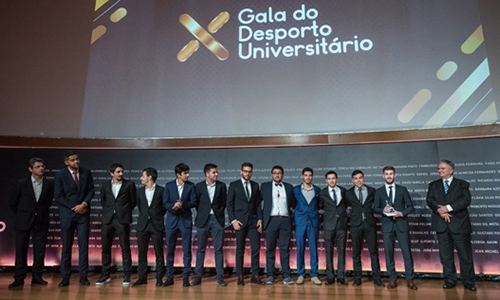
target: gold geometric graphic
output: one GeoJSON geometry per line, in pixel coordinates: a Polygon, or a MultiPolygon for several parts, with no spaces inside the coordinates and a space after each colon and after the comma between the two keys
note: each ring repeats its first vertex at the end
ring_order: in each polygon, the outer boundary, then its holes
{"type": "Polygon", "coordinates": [[[462,45],[461,48],[462,52],[466,54],[470,54],[474,53],[477,48],[484,42],[484,37],[482,28],[481,24],[469,37],[462,45]]]}
{"type": "Polygon", "coordinates": [[[475,120],[474,125],[490,124],[496,122],[498,119],[498,117],[495,102],[492,102],[486,110],[475,120]]]}
{"type": "Polygon", "coordinates": [[[403,123],[407,123],[413,119],[416,114],[432,97],[432,93],[427,89],[422,89],[416,93],[416,94],[399,113],[398,116],[399,121],[403,123]]]}
{"type": "Polygon", "coordinates": [[[199,42],[200,42],[221,61],[225,61],[229,56],[228,50],[213,37],[210,33],[216,33],[221,28],[229,21],[230,16],[228,12],[222,12],[212,20],[208,26],[208,32],[188,14],[182,14],[179,18],[179,22],[198,40],[192,40],[179,51],[177,55],[178,62],[184,62],[192,56],[199,48],[199,42]]]}
{"type": "MultiPolygon", "coordinates": [[[[116,23],[122,20],[127,14],[127,10],[123,7],[122,7],[115,10],[110,16],[110,22],[116,23]]],[[[107,32],[107,28],[103,25],[99,25],[92,31],[91,44],[96,42],[99,39],[107,32]]],[[[113,4],[109,6],[93,20],[95,22],[105,15],[121,2],[123,0],[116,0],[113,4]]],[[[95,10],[96,12],[109,2],[109,0],[95,0],[95,10]]]]}
{"type": "Polygon", "coordinates": [[[105,34],[107,30],[105,26],[104,25],[100,25],[96,27],[92,32],[91,40],[91,44],[92,44],[105,34]]]}
{"type": "Polygon", "coordinates": [[[95,11],[96,11],[101,7],[106,4],[109,0],[96,0],[95,7],[95,11]]]}
{"type": "Polygon", "coordinates": [[[110,18],[111,22],[116,23],[120,21],[122,19],[127,15],[127,10],[124,8],[122,7],[118,9],[113,13],[111,14],[110,18]]]}

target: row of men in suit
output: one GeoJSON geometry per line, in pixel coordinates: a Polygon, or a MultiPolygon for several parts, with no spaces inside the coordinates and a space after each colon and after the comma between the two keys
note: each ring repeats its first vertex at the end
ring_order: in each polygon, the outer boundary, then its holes
{"type": "MultiPolygon", "coordinates": [[[[373,210],[383,215],[382,225],[386,247],[386,262],[390,277],[389,288],[396,287],[394,264],[394,237],[398,238],[405,262],[406,276],[410,288],[415,289],[406,217],[413,209],[407,189],[397,185],[391,195],[389,186],[394,186],[395,170],[391,166],[383,170],[386,185],[377,191],[364,185],[364,174],[357,169],[352,175],[353,187],[348,190],[337,186],[337,174],[332,171],[324,175],[329,187],[322,189],[312,184],[313,170],[306,167],[302,173],[303,183],[295,187],[283,182],[283,167],[275,166],[272,170],[272,182],[262,184],[261,188],[251,179],[253,167],[249,162],[241,166],[241,179],[231,183],[226,197],[226,185],[218,180],[217,166],[212,164],[205,165],[206,180],[195,185],[188,181],[190,168],[184,164],[177,165],[175,171],[177,179],[166,184],[165,189],[155,185],[157,173],[153,168],[144,169],[141,178],[142,188],[135,192],[135,184],[123,179],[123,166],[114,164],[110,170],[112,180],[102,185],[101,198],[103,208],[102,249],[103,272],[96,284],[108,283],[111,258],[111,245],[116,231],[119,235],[124,267],[124,285],[130,284],[131,263],[129,238],[132,209],[138,201],[140,214],[137,227],[139,248],[139,278],[133,285],[146,284],[147,250],[150,236],[154,241],[157,264],[157,285],[173,285],[173,263],[177,235],[181,234],[184,257],[183,285],[187,286],[201,284],[206,244],[209,233],[213,235],[218,283],[224,286],[222,240],[226,204],[237,242],[236,269],[239,285],[243,285],[243,260],[246,236],[250,238],[252,265],[252,283],[263,284],[258,275],[259,265],[260,233],[265,231],[267,248],[266,259],[268,277],[265,283],[273,284],[275,249],[279,245],[284,284],[293,284],[288,264],[293,212],[296,224],[297,246],[298,284],[303,283],[305,274],[304,255],[306,236],[311,250],[311,275],[313,283],[321,284],[317,276],[317,244],[319,223],[318,210],[324,211],[324,221],[327,267],[327,284],[334,283],[333,254],[333,243],[338,244],[338,282],[345,285],[345,246],[347,227],[347,207],[351,207],[351,230],[353,243],[354,285],[361,285],[361,245],[365,238],[370,252],[375,285],[381,285],[373,210]],[[189,283],[191,263],[191,210],[194,206],[198,211],[196,222],[199,242],[195,278],[189,283]],[[163,217],[166,209],[167,216],[165,227],[167,244],[167,280],[162,282],[165,270],[163,262],[163,217]]],[[[63,247],[61,263],[62,280],[59,287],[69,286],[71,250],[75,229],[78,233],[80,284],[87,286],[89,217],[90,199],[95,195],[91,172],[79,167],[78,155],[71,151],[64,154],[66,167],[56,174],[56,197],[60,210],[63,247]]],[[[32,174],[31,190],[20,181],[10,203],[16,215],[27,212],[33,216],[33,209],[18,209],[33,201],[19,201],[28,197],[22,193],[35,194],[36,207],[45,207],[39,222],[35,222],[27,229],[16,224],[16,267],[15,281],[9,287],[23,285],[26,274],[27,241],[33,230],[35,257],[32,283],[46,284],[41,275],[45,245],[48,225],[48,210],[52,197],[51,181],[43,180],[43,160],[31,161],[29,169],[32,174]],[[36,231],[41,228],[45,237],[35,243],[36,231]],[[44,188],[39,188],[44,193],[37,192],[36,182],[44,188]]],[[[437,231],[441,242],[443,234],[456,243],[454,233],[468,234],[453,222],[456,214],[467,215],[467,206],[454,207],[449,204],[456,197],[467,198],[468,185],[456,178],[453,187],[459,184],[462,189],[451,197],[439,198],[432,182],[429,189],[428,202],[434,212],[432,224],[445,225],[445,232],[437,231]]],[[[475,291],[473,266],[470,244],[459,247],[459,257],[471,257],[461,270],[468,270],[464,283],[467,288],[475,291]]],[[[440,249],[445,275],[445,288],[455,287],[456,273],[453,262],[449,263],[448,248],[440,249]]],[[[439,164],[440,177],[453,175],[453,164],[447,160],[439,164]]]]}

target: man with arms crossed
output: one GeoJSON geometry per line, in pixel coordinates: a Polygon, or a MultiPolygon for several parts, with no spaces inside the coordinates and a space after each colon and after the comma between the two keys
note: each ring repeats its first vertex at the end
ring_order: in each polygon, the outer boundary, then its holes
{"type": "Polygon", "coordinates": [[[292,210],[295,207],[296,203],[293,191],[293,186],[291,184],[282,182],[284,171],[281,166],[274,166],[271,171],[273,181],[261,184],[261,195],[263,199],[263,205],[264,227],[266,239],[266,261],[267,279],[266,284],[270,285],[274,284],[275,261],[277,241],[280,252],[280,260],[283,276],[283,283],[287,285],[294,284],[290,276],[289,253],[289,249],[292,232],[292,210]]]}
{"type": "Polygon", "coordinates": [[[302,170],[302,175],[303,183],[294,187],[293,191],[297,202],[295,210],[296,237],[297,257],[297,271],[298,275],[297,284],[303,284],[305,275],[305,241],[307,236],[310,251],[311,281],[318,286],[322,284],[318,277],[318,259],[317,246],[319,231],[318,198],[321,189],[317,186],[312,184],[313,176],[313,172],[312,168],[307,167],[302,170]]]}
{"type": "Polygon", "coordinates": [[[174,282],[173,278],[174,272],[174,257],[176,248],[178,233],[182,238],[183,260],[184,267],[183,270],[183,286],[186,287],[190,285],[189,276],[191,269],[192,254],[191,249],[192,223],[192,217],[191,208],[196,207],[196,198],[195,187],[193,183],[188,181],[189,175],[189,166],[183,163],[181,163],[175,166],[175,171],[176,179],[167,183],[164,192],[163,204],[167,212],[166,222],[165,226],[166,230],[167,258],[167,269],[166,267],[167,278],[163,286],[171,286],[174,282]]]}
{"type": "Polygon", "coordinates": [[[362,270],[361,259],[361,255],[363,239],[365,239],[370,253],[372,273],[374,284],[381,287],[385,287],[380,278],[380,270],[376,230],[376,221],[373,214],[373,209],[375,189],[364,184],[364,173],[360,170],[353,170],[352,177],[353,187],[346,191],[346,198],[352,207],[350,223],[352,240],[353,256],[354,280],[353,285],[357,286],[361,285],[362,270]]]}
{"type": "Polygon", "coordinates": [[[215,263],[217,275],[217,283],[221,286],[227,285],[223,278],[224,270],[223,241],[225,217],[224,213],[226,206],[226,200],[227,192],[225,183],[218,181],[218,172],[217,165],[210,163],[205,165],[204,170],[206,179],[196,185],[197,207],[197,215],[195,221],[195,226],[197,227],[198,247],[196,257],[196,274],[190,285],[200,285],[203,274],[206,247],[209,235],[211,234],[213,242],[215,258],[215,263]]]}
{"type": "Polygon", "coordinates": [[[80,284],[86,286],[90,285],[87,275],[88,271],[88,248],[90,224],[90,204],[95,192],[91,171],[80,167],[80,161],[77,153],[73,151],[66,151],[64,154],[64,163],[67,166],[56,173],[54,182],[55,198],[58,204],[62,238],[62,249],[61,270],[62,280],[58,287],[64,287],[68,286],[70,282],[72,249],[75,230],[77,231],[78,237],[79,265],[80,284]]]}
{"type": "Polygon", "coordinates": [[[42,275],[44,267],[45,250],[49,225],[49,209],[53,200],[54,192],[54,182],[43,177],[45,169],[44,160],[40,158],[35,157],[29,160],[29,165],[28,169],[32,176],[17,181],[15,185],[9,201],[10,206],[15,215],[15,222],[16,250],[14,282],[9,285],[9,289],[24,285],[24,281],[27,271],[27,257],[29,245],[30,235],[32,236],[33,246],[33,251],[32,284],[47,285],[47,281],[43,280],[42,275]]]}
{"type": "Polygon", "coordinates": [[[413,281],[414,275],[414,268],[410,240],[407,216],[415,210],[409,193],[406,187],[395,184],[396,172],[394,167],[390,166],[383,167],[383,177],[386,184],[378,189],[375,194],[374,211],[382,216],[382,228],[385,251],[386,266],[390,281],[387,285],[387,289],[397,288],[397,275],[395,269],[394,255],[395,239],[397,238],[404,260],[406,280],[408,288],[414,290],[418,289],[413,281]]]}
{"type": "Polygon", "coordinates": [[[454,177],[454,163],[448,160],[441,160],[438,166],[438,173],[441,178],[429,184],[427,196],[427,203],[432,211],[432,229],[436,231],[438,236],[440,260],[443,266],[443,274],[445,283],[443,289],[450,289],[456,287],[457,274],[454,262],[454,255],[453,248],[457,250],[460,263],[460,272],[462,283],[467,290],[476,291],[474,266],[472,254],[471,237],[472,229],[468,211],[468,207],[471,202],[471,195],[469,189],[469,183],[463,180],[454,177]]]}
{"type": "Polygon", "coordinates": [[[147,260],[149,240],[152,239],[156,260],[156,286],[163,286],[163,277],[165,273],[164,247],[163,238],[165,210],[163,206],[163,198],[164,188],[155,184],[157,177],[157,170],[151,167],[143,169],[140,180],[143,186],[137,190],[137,202],[139,213],[137,224],[138,254],[138,279],[132,286],[138,286],[147,283],[147,270],[148,264],[147,260]]]}
{"type": "Polygon", "coordinates": [[[337,185],[338,177],[336,171],[329,171],[324,175],[328,186],[320,191],[319,197],[318,208],[324,211],[323,220],[324,238],[326,261],[326,269],[327,279],[325,283],[329,285],[334,283],[334,272],[333,259],[334,241],[337,246],[338,263],[337,280],[338,284],[347,285],[345,278],[345,257],[347,234],[347,208],[348,206],[345,194],[346,189],[337,185]]]}
{"type": "Polygon", "coordinates": [[[112,164],[110,167],[110,174],[112,179],[106,181],[102,184],[100,194],[101,198],[102,212],[101,242],[102,244],[102,274],[96,283],[97,287],[110,281],[111,253],[115,232],[118,234],[120,245],[122,251],[123,273],[123,286],[130,286],[130,275],[132,267],[130,244],[130,225],[132,222],[132,211],[136,205],[136,185],[132,182],[124,179],[124,167],[120,164],[112,164]]]}
{"type": "Polygon", "coordinates": [[[236,241],[236,273],[238,277],[237,285],[244,286],[243,269],[245,245],[245,240],[248,235],[251,248],[251,283],[261,285],[265,284],[259,277],[260,234],[262,231],[262,217],[261,198],[258,184],[250,180],[252,175],[253,167],[251,163],[246,162],[242,164],[240,172],[242,178],[231,183],[228,190],[227,203],[228,216],[235,231],[236,241]]]}

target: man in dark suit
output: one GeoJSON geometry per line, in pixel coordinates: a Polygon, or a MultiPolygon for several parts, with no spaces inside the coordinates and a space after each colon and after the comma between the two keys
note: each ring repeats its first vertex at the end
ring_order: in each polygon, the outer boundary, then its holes
{"type": "Polygon", "coordinates": [[[139,213],[136,229],[137,229],[138,249],[138,272],[139,278],[132,286],[142,285],[147,283],[147,270],[148,264],[147,260],[149,240],[152,239],[156,258],[156,286],[163,286],[163,277],[165,273],[165,262],[163,246],[164,216],[166,211],[163,206],[163,198],[164,188],[155,184],[157,177],[157,170],[150,167],[144,169],[140,178],[141,182],[144,186],[137,190],[137,202],[139,213]]]}
{"type": "Polygon", "coordinates": [[[323,221],[324,239],[326,262],[326,272],[327,278],[325,283],[328,285],[335,283],[335,272],[333,262],[333,257],[334,243],[336,244],[338,260],[337,264],[338,268],[337,275],[337,280],[339,284],[346,285],[348,284],[345,278],[345,264],[347,232],[347,208],[348,206],[345,194],[346,189],[337,185],[338,177],[336,171],[329,171],[324,175],[328,186],[320,191],[318,205],[319,211],[323,211],[323,221]]]}
{"type": "Polygon", "coordinates": [[[361,285],[362,270],[361,259],[361,255],[363,239],[366,241],[370,254],[372,271],[372,275],[374,280],[374,284],[381,287],[385,287],[380,278],[380,268],[378,250],[376,231],[376,221],[373,212],[375,189],[364,184],[364,173],[360,170],[353,170],[352,177],[353,187],[346,191],[346,198],[348,203],[350,203],[352,208],[350,221],[353,253],[353,258],[354,278],[353,285],[357,286],[361,285]]]}
{"type": "Polygon", "coordinates": [[[277,243],[279,247],[281,268],[283,275],[283,283],[290,286],[294,283],[290,276],[289,253],[290,242],[292,234],[292,209],[296,207],[296,202],[293,191],[293,187],[291,184],[282,182],[284,174],[284,169],[280,166],[274,166],[271,171],[273,181],[261,184],[261,193],[263,204],[263,216],[264,220],[263,227],[265,231],[266,243],[266,263],[267,277],[266,284],[270,285],[274,284],[275,260],[277,243]]]}
{"type": "Polygon", "coordinates": [[[227,203],[227,207],[229,219],[235,231],[236,241],[236,273],[238,277],[237,285],[244,286],[243,272],[243,268],[245,245],[245,240],[248,235],[251,248],[251,272],[252,274],[251,283],[262,285],[265,284],[259,277],[260,234],[262,231],[262,217],[261,198],[258,184],[250,180],[252,175],[253,167],[251,163],[246,162],[242,164],[240,172],[242,178],[231,183],[228,190],[227,203]]]}
{"type": "Polygon", "coordinates": [[[80,284],[86,286],[90,285],[87,275],[88,271],[88,254],[90,203],[95,193],[92,175],[89,169],[80,168],[80,161],[77,153],[73,151],[66,151],[64,155],[64,162],[67,167],[62,169],[56,173],[54,182],[55,198],[59,206],[59,215],[60,219],[63,250],[62,248],[61,270],[62,280],[58,287],[64,287],[68,286],[71,273],[71,264],[72,248],[75,230],[77,231],[78,236],[79,266],[80,284]]]}
{"type": "Polygon", "coordinates": [[[298,278],[295,284],[304,284],[305,272],[305,243],[307,237],[310,252],[311,282],[316,285],[322,284],[318,277],[318,254],[317,249],[319,230],[319,225],[318,202],[320,187],[312,184],[313,176],[313,168],[306,167],[302,171],[302,184],[295,186],[293,190],[297,203],[294,214],[296,229],[297,265],[297,270],[298,278]]]}
{"type": "Polygon", "coordinates": [[[182,236],[183,261],[184,265],[183,274],[183,286],[190,286],[189,277],[191,266],[192,257],[191,250],[192,222],[192,217],[191,208],[196,207],[196,198],[195,185],[188,181],[189,175],[189,168],[185,163],[181,163],[175,166],[175,171],[176,179],[167,183],[164,192],[163,205],[167,211],[166,224],[167,264],[166,273],[167,271],[167,279],[163,286],[171,286],[174,282],[173,278],[174,272],[174,258],[178,234],[182,236]]]}
{"type": "Polygon", "coordinates": [[[210,163],[205,165],[204,170],[206,179],[196,185],[197,207],[196,205],[197,214],[195,224],[197,228],[198,246],[196,256],[196,273],[195,277],[191,283],[192,286],[200,284],[203,275],[205,256],[205,252],[209,235],[211,234],[213,242],[217,277],[217,283],[221,286],[227,285],[223,278],[224,272],[223,241],[225,217],[224,213],[226,206],[226,202],[227,192],[225,183],[218,181],[218,172],[217,165],[210,163]]]}
{"type": "Polygon", "coordinates": [[[9,204],[15,215],[16,252],[15,265],[14,282],[9,285],[9,289],[15,287],[24,285],[24,281],[27,271],[27,257],[30,235],[32,236],[33,246],[33,251],[32,284],[47,285],[47,281],[43,280],[42,275],[44,267],[45,250],[49,223],[49,209],[53,200],[54,192],[54,186],[52,181],[43,178],[45,170],[44,160],[40,158],[35,157],[29,160],[29,165],[28,170],[32,173],[30,177],[17,181],[15,185],[9,201],[9,204]]]}
{"type": "Polygon", "coordinates": [[[448,160],[441,160],[438,166],[438,173],[441,179],[431,182],[429,185],[427,196],[427,203],[432,211],[432,229],[436,231],[438,236],[440,260],[443,266],[443,274],[445,283],[443,286],[444,290],[456,287],[457,274],[454,262],[454,255],[453,248],[457,250],[460,263],[460,273],[462,282],[465,288],[471,291],[476,291],[474,266],[472,254],[472,247],[470,242],[472,229],[468,211],[468,207],[471,202],[471,195],[469,189],[469,183],[463,180],[454,177],[454,163],[448,160]]]}
{"type": "Polygon", "coordinates": [[[116,163],[111,165],[109,170],[112,179],[104,182],[101,187],[100,196],[101,196],[102,214],[101,240],[102,246],[102,274],[95,284],[99,286],[110,281],[111,255],[111,250],[115,234],[118,234],[120,246],[122,251],[123,273],[123,286],[130,286],[130,275],[132,267],[130,244],[130,225],[132,222],[132,211],[136,205],[136,185],[132,182],[124,179],[124,169],[122,165],[116,163]]]}
{"type": "Polygon", "coordinates": [[[388,290],[397,287],[397,275],[395,269],[394,255],[395,239],[397,238],[404,260],[406,280],[408,288],[414,290],[418,289],[413,281],[414,275],[414,269],[409,232],[408,220],[407,219],[408,215],[414,211],[414,207],[409,193],[406,187],[394,184],[396,173],[395,168],[391,166],[387,166],[383,168],[383,177],[386,184],[378,189],[375,194],[374,211],[382,216],[382,228],[385,251],[386,266],[390,281],[387,285],[388,290]]]}

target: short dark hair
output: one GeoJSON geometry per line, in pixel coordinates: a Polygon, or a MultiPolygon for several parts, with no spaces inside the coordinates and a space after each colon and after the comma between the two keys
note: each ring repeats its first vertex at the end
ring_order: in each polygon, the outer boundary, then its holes
{"type": "Polygon", "coordinates": [[[271,172],[271,173],[276,169],[280,170],[284,175],[284,170],[282,166],[278,165],[276,165],[272,167],[271,172]]]}
{"type": "Polygon", "coordinates": [[[148,167],[144,169],[143,168],[142,172],[145,172],[146,176],[151,176],[154,183],[157,179],[157,170],[155,168],[151,167],[148,167]]]}
{"type": "Polygon", "coordinates": [[[361,170],[357,169],[352,172],[352,177],[357,176],[355,175],[361,174],[364,178],[364,174],[361,170]]]}
{"type": "Polygon", "coordinates": [[[248,162],[246,162],[241,165],[241,169],[242,171],[244,167],[249,167],[253,169],[253,164],[248,162]]]}
{"type": "Polygon", "coordinates": [[[385,171],[390,171],[392,170],[395,174],[396,172],[396,171],[394,167],[392,166],[385,166],[382,170],[383,173],[385,173],[385,171]]]}
{"type": "Polygon", "coordinates": [[[73,150],[68,150],[64,152],[64,161],[67,161],[68,160],[70,156],[77,155],[77,153],[73,150]]]}
{"type": "Polygon", "coordinates": [[[209,173],[211,169],[217,169],[217,165],[212,163],[207,163],[204,167],[204,174],[205,174],[209,173]]]}
{"type": "Polygon", "coordinates": [[[309,167],[305,167],[304,169],[303,167],[302,174],[303,176],[305,172],[310,172],[314,175],[313,169],[309,167]]]}
{"type": "Polygon", "coordinates": [[[180,163],[176,165],[174,169],[176,175],[177,174],[182,174],[180,173],[188,171],[190,170],[188,165],[187,165],[183,163],[180,163]]]}
{"type": "Polygon", "coordinates": [[[330,171],[328,171],[325,175],[325,180],[328,176],[329,175],[334,174],[337,179],[338,179],[338,176],[336,172],[332,170],[330,171]]]}
{"type": "Polygon", "coordinates": [[[44,160],[42,158],[36,157],[34,157],[30,159],[29,162],[29,167],[33,167],[35,163],[39,162],[40,163],[44,164],[44,160]]]}
{"type": "Polygon", "coordinates": [[[111,165],[109,169],[110,172],[113,173],[115,172],[117,168],[121,168],[124,169],[124,168],[121,164],[117,163],[115,163],[111,165]]]}
{"type": "Polygon", "coordinates": [[[441,160],[440,163],[442,163],[446,164],[451,167],[451,169],[455,170],[454,169],[455,163],[449,160],[445,159],[441,160]]]}

